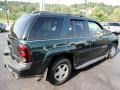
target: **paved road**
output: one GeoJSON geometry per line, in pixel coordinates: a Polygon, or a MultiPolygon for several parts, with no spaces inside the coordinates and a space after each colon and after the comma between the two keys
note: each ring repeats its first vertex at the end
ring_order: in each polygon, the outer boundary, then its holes
{"type": "Polygon", "coordinates": [[[60,86],[54,86],[52,85],[48,82],[41,82],[43,81],[37,82],[36,78],[23,79],[19,80],[15,80],[9,72],[4,68],[3,59],[3,52],[6,46],[6,41],[7,33],[0,33],[0,90],[120,90],[120,55],[119,51],[120,51],[118,48],[118,53],[114,59],[111,59],[97,63],[85,69],[76,71],[73,72],[71,77],[69,81],[64,84],[60,86]]]}

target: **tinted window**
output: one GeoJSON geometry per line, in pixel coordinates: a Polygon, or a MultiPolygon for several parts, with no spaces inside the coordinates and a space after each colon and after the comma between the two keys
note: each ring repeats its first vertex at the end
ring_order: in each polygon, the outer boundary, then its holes
{"type": "Polygon", "coordinates": [[[1,26],[4,24],[0,23],[0,27],[1,26]]]}
{"type": "Polygon", "coordinates": [[[46,39],[53,39],[60,38],[60,34],[62,26],[63,20],[62,18],[48,17],[40,17],[33,26],[31,31],[30,34],[29,39],[41,39],[39,40],[46,39]]]}
{"type": "Polygon", "coordinates": [[[70,23],[68,31],[67,36],[71,36],[69,37],[74,36],[75,36],[74,23],[73,21],[70,21],[70,23]]]}
{"type": "Polygon", "coordinates": [[[85,28],[85,21],[77,21],[71,20],[70,22],[70,26],[69,27],[67,36],[73,37],[76,36],[74,37],[79,36],[87,36],[88,34],[88,33],[85,28]]]}
{"type": "Polygon", "coordinates": [[[102,29],[97,23],[93,22],[88,22],[89,29],[90,31],[90,35],[92,36],[96,36],[103,35],[103,30],[102,29]]]}
{"type": "Polygon", "coordinates": [[[3,27],[3,25],[4,24],[0,23],[0,27],[3,27]]]}
{"type": "Polygon", "coordinates": [[[11,33],[15,35],[13,36],[15,36],[20,39],[21,39],[22,35],[25,30],[26,26],[29,24],[31,24],[34,19],[34,17],[30,15],[31,16],[23,16],[16,21],[12,26],[11,29],[11,33]]]}

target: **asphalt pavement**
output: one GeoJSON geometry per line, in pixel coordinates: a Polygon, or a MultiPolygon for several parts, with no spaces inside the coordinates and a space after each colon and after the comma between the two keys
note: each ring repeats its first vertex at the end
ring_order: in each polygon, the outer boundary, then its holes
{"type": "MultiPolygon", "coordinates": [[[[86,68],[81,70],[77,70],[73,72],[69,80],[64,84],[59,86],[55,86],[51,85],[48,81],[45,82],[41,81],[37,81],[37,78],[29,78],[25,79],[15,80],[12,75],[9,71],[5,69],[4,64],[3,53],[7,45],[6,38],[7,40],[7,34],[9,33],[0,33],[0,90],[120,90],[120,50],[118,47],[117,54],[114,59],[103,60],[86,68]]],[[[120,45],[119,46],[120,48],[120,45]]]]}

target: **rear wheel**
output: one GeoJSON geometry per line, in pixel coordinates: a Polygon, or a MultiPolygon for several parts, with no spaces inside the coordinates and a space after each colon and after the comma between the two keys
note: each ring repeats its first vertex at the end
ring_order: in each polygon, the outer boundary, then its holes
{"type": "Polygon", "coordinates": [[[110,48],[108,52],[108,58],[112,58],[116,55],[117,45],[114,43],[113,43],[110,48]]]}
{"type": "Polygon", "coordinates": [[[65,83],[63,82],[67,81],[68,77],[69,78],[71,71],[72,66],[71,65],[71,61],[70,63],[69,59],[65,58],[60,58],[54,62],[51,66],[49,70],[49,71],[48,75],[49,74],[48,78],[50,82],[51,83],[55,85],[59,85],[65,83]]]}

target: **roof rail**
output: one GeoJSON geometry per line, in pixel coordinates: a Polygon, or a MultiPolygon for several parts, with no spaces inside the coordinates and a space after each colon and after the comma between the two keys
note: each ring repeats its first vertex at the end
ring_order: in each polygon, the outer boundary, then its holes
{"type": "Polygon", "coordinates": [[[70,14],[66,14],[68,15],[80,17],[86,17],[84,15],[80,15],[70,14]]]}
{"type": "Polygon", "coordinates": [[[81,15],[70,14],[58,13],[47,11],[35,11],[31,13],[36,14],[40,14],[44,13],[49,14],[62,15],[75,16],[79,17],[83,17],[85,16],[81,15]]]}
{"type": "Polygon", "coordinates": [[[35,14],[51,14],[58,15],[56,14],[63,15],[67,15],[62,13],[58,13],[47,11],[36,11],[32,13],[35,14]]]}
{"type": "Polygon", "coordinates": [[[38,13],[51,13],[47,11],[34,11],[32,12],[33,14],[38,13]]]}
{"type": "Polygon", "coordinates": [[[80,17],[86,17],[84,15],[80,15],[80,17]]]}

